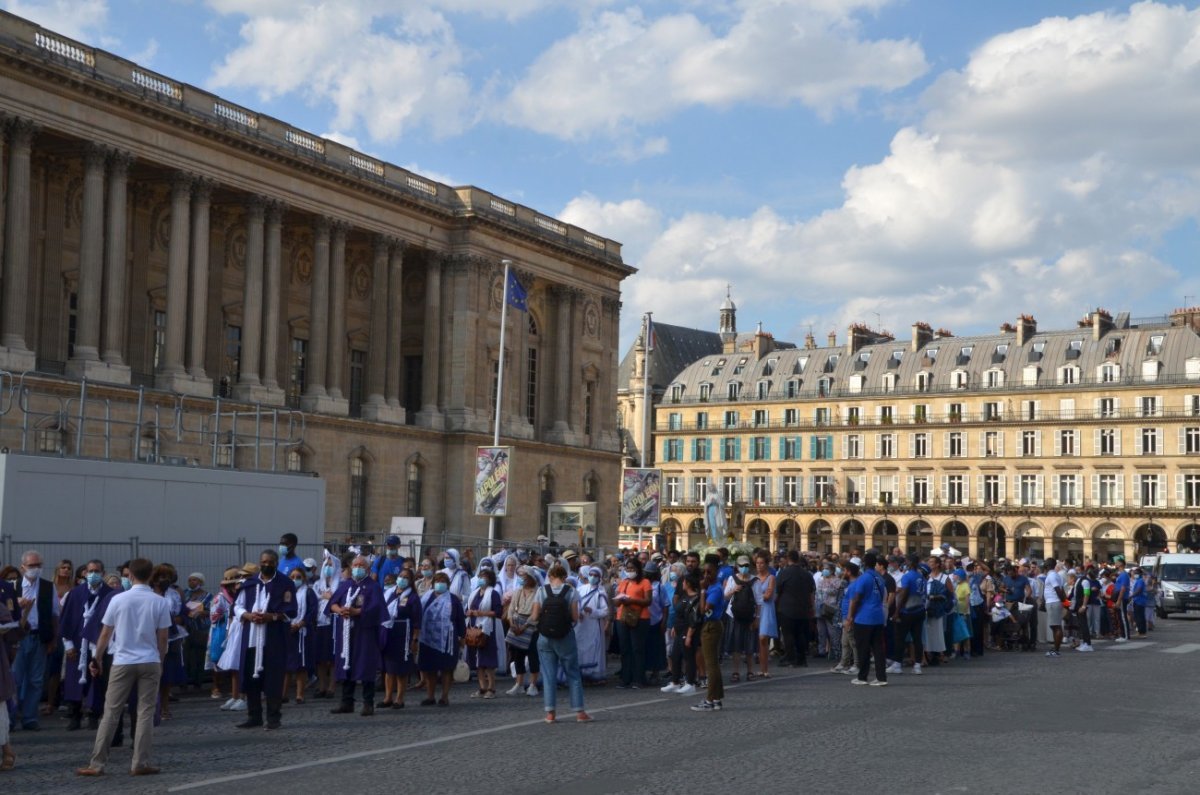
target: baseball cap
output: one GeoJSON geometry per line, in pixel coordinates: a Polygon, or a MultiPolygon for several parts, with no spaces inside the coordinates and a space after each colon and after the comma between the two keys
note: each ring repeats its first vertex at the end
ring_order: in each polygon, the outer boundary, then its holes
{"type": "Polygon", "coordinates": [[[750,559],[747,555],[742,555],[737,558],[737,563],[740,567],[740,565],[750,565],[750,559]]]}
{"type": "Polygon", "coordinates": [[[390,546],[397,546],[400,544],[400,540],[399,535],[388,535],[385,541],[385,545],[390,546]]]}

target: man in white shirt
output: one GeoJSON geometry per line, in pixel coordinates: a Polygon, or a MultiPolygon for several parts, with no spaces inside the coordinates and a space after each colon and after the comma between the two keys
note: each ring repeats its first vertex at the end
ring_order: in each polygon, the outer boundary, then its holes
{"type": "Polygon", "coordinates": [[[1058,657],[1063,637],[1063,603],[1066,599],[1063,579],[1056,567],[1056,561],[1052,557],[1045,560],[1046,573],[1043,589],[1043,600],[1045,605],[1048,625],[1053,634],[1053,650],[1047,652],[1046,657],[1058,657]]]}
{"type": "Polygon", "coordinates": [[[151,561],[139,558],[129,563],[130,578],[133,584],[131,590],[112,596],[102,621],[103,626],[90,667],[93,677],[101,677],[104,656],[111,643],[114,651],[105,704],[104,716],[97,733],[89,765],[75,771],[80,776],[103,776],[112,738],[133,687],[138,688],[138,719],[130,775],[150,775],[158,773],[159,769],[149,764],[155,707],[172,619],[167,601],[147,586],[153,570],[151,561]]]}
{"type": "Polygon", "coordinates": [[[41,576],[43,559],[39,552],[30,549],[22,554],[22,575],[19,585],[20,626],[24,633],[17,650],[17,656],[12,662],[12,673],[17,689],[17,721],[24,730],[35,731],[39,729],[38,706],[43,690],[48,657],[53,651],[57,642],[60,605],[52,583],[41,576]]]}

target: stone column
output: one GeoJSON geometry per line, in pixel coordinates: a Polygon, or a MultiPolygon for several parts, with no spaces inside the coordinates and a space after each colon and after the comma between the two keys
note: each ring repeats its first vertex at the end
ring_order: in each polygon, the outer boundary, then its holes
{"type": "Polygon", "coordinates": [[[31,151],[35,126],[30,120],[16,119],[9,128],[9,160],[4,243],[2,316],[0,320],[0,369],[18,373],[33,369],[36,365],[36,354],[28,349],[25,338],[28,301],[30,255],[30,203],[31,151]]]}
{"type": "Polygon", "coordinates": [[[191,212],[191,316],[188,353],[188,373],[199,389],[202,383],[211,390],[211,379],[206,375],[205,367],[208,314],[210,247],[211,183],[198,179],[193,189],[191,212]]]}
{"type": "MultiPolygon", "coordinates": [[[[346,281],[345,250],[347,227],[342,221],[332,224],[332,239],[330,248],[328,368],[326,377],[327,391],[331,401],[346,402],[346,411],[337,413],[348,413],[348,401],[344,397],[342,386],[345,379],[347,342],[346,337],[346,281]]],[[[331,410],[337,411],[332,405],[331,410]]]]}
{"type": "Polygon", "coordinates": [[[255,389],[260,386],[260,356],[262,337],[264,223],[265,207],[260,197],[250,197],[245,206],[246,240],[244,267],[242,326],[238,381],[233,390],[236,399],[255,403],[255,389]]]}
{"type": "Polygon", "coordinates": [[[285,207],[281,203],[272,201],[266,206],[264,254],[265,287],[262,359],[262,393],[258,402],[273,405],[284,405],[285,395],[278,378],[279,346],[279,334],[281,322],[282,268],[282,220],[285,207]]]}
{"type": "Polygon", "coordinates": [[[388,406],[400,412],[400,422],[404,421],[404,417],[400,392],[402,379],[403,359],[401,348],[402,344],[402,274],[405,245],[401,240],[392,247],[389,265],[388,288],[388,324],[387,343],[386,398],[388,406]]]}
{"type": "Polygon", "coordinates": [[[128,152],[116,151],[110,156],[108,191],[108,223],[106,235],[104,306],[104,333],[101,357],[107,369],[105,381],[130,384],[130,369],[125,362],[124,353],[128,315],[128,238],[128,170],[132,157],[128,152]]]}
{"type": "Polygon", "coordinates": [[[308,382],[301,404],[304,411],[318,411],[323,407],[328,396],[325,383],[328,360],[329,320],[329,276],[330,220],[321,216],[315,221],[314,254],[311,280],[308,358],[307,366],[308,382]]]}
{"type": "Polygon", "coordinates": [[[427,257],[424,316],[424,332],[422,358],[422,407],[417,416],[417,424],[429,428],[444,429],[444,418],[439,407],[440,365],[441,347],[440,342],[441,320],[441,258],[435,254],[427,257]]]}
{"type": "Polygon", "coordinates": [[[404,409],[391,401],[392,347],[393,331],[399,335],[399,299],[393,297],[400,295],[400,264],[404,243],[377,234],[374,242],[369,357],[368,368],[367,399],[362,408],[363,419],[401,424],[405,421],[404,409]]]}
{"type": "Polygon", "coordinates": [[[184,346],[186,328],[190,218],[190,196],[193,180],[192,176],[180,173],[172,179],[171,208],[171,228],[168,250],[167,297],[167,325],[163,367],[156,378],[156,386],[173,391],[190,393],[190,380],[186,376],[183,364],[184,346]]]}
{"type": "Polygon", "coordinates": [[[575,437],[569,423],[572,379],[571,365],[572,349],[574,344],[572,319],[573,315],[574,293],[570,288],[559,287],[554,290],[557,307],[557,329],[555,337],[556,359],[555,370],[554,423],[548,435],[550,441],[565,444],[571,444],[575,437]]]}
{"type": "Polygon", "coordinates": [[[101,145],[89,144],[84,154],[84,169],[82,195],[82,214],[80,238],[78,295],[78,322],[74,353],[67,370],[69,376],[79,378],[87,377],[85,362],[99,362],[100,315],[102,302],[104,243],[103,239],[105,179],[107,149],[101,145]]]}

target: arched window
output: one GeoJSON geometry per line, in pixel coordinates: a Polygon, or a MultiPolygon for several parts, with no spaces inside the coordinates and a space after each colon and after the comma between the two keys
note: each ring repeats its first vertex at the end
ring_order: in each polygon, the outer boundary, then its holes
{"type": "Polygon", "coordinates": [[[554,502],[555,477],[551,468],[546,465],[539,474],[540,507],[539,526],[541,535],[548,535],[548,511],[550,504],[554,502]]]}
{"type": "Polygon", "coordinates": [[[34,431],[35,448],[37,452],[58,455],[62,455],[64,451],[67,437],[70,432],[66,424],[55,418],[50,418],[42,422],[34,431]]]}
{"type": "Polygon", "coordinates": [[[536,320],[531,311],[528,315],[528,342],[526,356],[524,417],[528,423],[536,426],[538,403],[537,399],[539,376],[539,367],[540,339],[536,320]]]}
{"type": "Polygon", "coordinates": [[[583,500],[586,502],[594,502],[598,500],[598,478],[594,471],[590,471],[583,477],[583,500]]]}
{"type": "Polygon", "coordinates": [[[422,499],[424,463],[419,454],[411,457],[406,468],[407,480],[407,490],[406,515],[415,517],[422,515],[422,499]]]}
{"type": "Polygon", "coordinates": [[[365,535],[366,525],[367,466],[361,454],[350,458],[349,469],[349,513],[347,530],[349,534],[359,536],[365,535]]]}
{"type": "Polygon", "coordinates": [[[287,454],[287,472],[299,473],[304,471],[304,463],[302,453],[296,449],[290,449],[287,454]]]}

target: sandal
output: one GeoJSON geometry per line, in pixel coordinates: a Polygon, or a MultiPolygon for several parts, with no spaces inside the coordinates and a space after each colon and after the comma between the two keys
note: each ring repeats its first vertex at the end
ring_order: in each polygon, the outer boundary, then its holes
{"type": "Polygon", "coordinates": [[[739,673],[735,672],[731,674],[731,682],[735,683],[740,682],[740,677],[739,673]]]}
{"type": "Polygon", "coordinates": [[[747,682],[754,681],[757,677],[756,675],[750,672],[747,672],[746,676],[746,680],[747,682]]]}
{"type": "Polygon", "coordinates": [[[545,718],[545,723],[552,724],[556,722],[556,717],[555,712],[551,711],[546,713],[545,718]]]}
{"type": "Polygon", "coordinates": [[[758,677],[763,679],[767,679],[771,678],[771,674],[767,672],[763,672],[759,674],[758,673],[758,677]]]}
{"type": "Polygon", "coordinates": [[[305,699],[302,697],[296,697],[295,702],[295,704],[299,705],[303,705],[305,703],[305,699]]]}
{"type": "Polygon", "coordinates": [[[420,703],[421,706],[433,706],[438,702],[433,698],[425,698],[420,703]]]}

